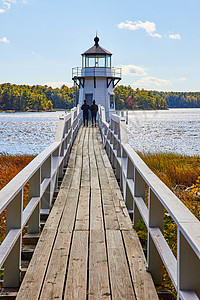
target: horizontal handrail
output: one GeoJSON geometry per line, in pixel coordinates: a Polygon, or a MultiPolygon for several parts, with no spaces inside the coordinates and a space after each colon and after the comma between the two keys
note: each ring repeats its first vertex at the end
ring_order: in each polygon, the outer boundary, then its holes
{"type": "Polygon", "coordinates": [[[58,178],[63,176],[63,172],[68,160],[72,145],[82,121],[82,116],[79,104],[78,106],[69,112],[61,116],[58,123],[55,139],[53,143],[39,154],[0,191],[0,214],[6,209],[6,234],[5,238],[0,246],[0,268],[4,263],[4,287],[18,287],[20,280],[21,249],[22,229],[28,224],[28,233],[40,233],[40,212],[49,211],[52,203],[54,190],[58,187],[58,178]],[[23,208],[23,192],[24,186],[29,182],[29,201],[24,210],[23,208]],[[12,267],[12,273],[10,271],[12,267]]]}
{"type": "MultiPolygon", "coordinates": [[[[110,67],[96,67],[92,66],[94,67],[85,67],[87,68],[76,67],[72,68],[72,78],[75,79],[77,78],[75,77],[80,77],[85,76],[85,71],[94,70],[98,71],[99,70],[105,70],[109,71],[109,72],[112,77],[121,78],[122,76],[122,68],[114,67],[108,68],[110,67]]],[[[98,75],[98,74],[99,73],[95,74],[98,75]]]]}
{"type": "Polygon", "coordinates": [[[133,226],[135,227],[139,220],[143,219],[148,231],[147,268],[151,273],[154,280],[155,284],[161,284],[162,280],[161,267],[161,262],[164,264],[178,294],[178,299],[191,299],[191,295],[200,299],[200,222],[176,196],[150,169],[128,143],[126,125],[126,118],[121,117],[121,113],[112,115],[109,124],[105,121],[105,111],[104,107],[99,107],[99,125],[104,146],[108,155],[112,165],[116,172],[116,176],[120,183],[121,190],[128,209],[133,215],[133,226]],[[163,232],[164,213],[165,209],[177,225],[177,259],[173,254],[164,237],[163,232]],[[148,185],[148,208],[145,202],[145,189],[148,185]]]}

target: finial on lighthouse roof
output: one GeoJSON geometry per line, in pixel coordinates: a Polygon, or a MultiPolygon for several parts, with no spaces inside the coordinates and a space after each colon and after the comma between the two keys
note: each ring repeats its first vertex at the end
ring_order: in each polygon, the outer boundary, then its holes
{"type": "Polygon", "coordinates": [[[97,33],[95,39],[94,37],[95,45],[97,48],[99,46],[98,41],[99,43],[99,39],[97,35],[97,33]]]}

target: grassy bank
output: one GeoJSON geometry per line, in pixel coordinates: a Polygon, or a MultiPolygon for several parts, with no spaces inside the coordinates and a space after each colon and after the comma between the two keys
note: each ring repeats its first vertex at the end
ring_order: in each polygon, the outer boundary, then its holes
{"type": "MultiPolygon", "coordinates": [[[[7,155],[0,153],[0,190],[25,167],[34,157],[35,156],[29,156],[25,155],[21,156],[13,156],[7,155]]],[[[4,238],[5,234],[6,216],[6,211],[2,211],[4,212],[0,214],[0,244],[4,238]]],[[[24,205],[26,205],[28,201],[28,186],[25,186],[24,191],[24,205]]]]}
{"type": "Polygon", "coordinates": [[[198,190],[200,186],[199,182],[200,180],[200,156],[191,156],[181,155],[170,153],[146,154],[139,153],[140,156],[155,174],[170,188],[183,203],[187,206],[198,219],[200,219],[200,207],[199,203],[200,199],[200,195],[198,195],[198,190]]]}
{"type": "MultiPolygon", "coordinates": [[[[200,156],[190,156],[180,155],[169,153],[148,154],[138,153],[140,156],[155,174],[167,185],[198,219],[200,220],[200,156]]],[[[167,212],[165,210],[164,221],[164,234],[165,238],[174,254],[176,257],[177,251],[177,226],[167,212]]],[[[147,231],[143,221],[140,221],[137,225],[136,229],[143,245],[145,248],[147,245],[147,231]]],[[[176,299],[176,293],[172,283],[165,269],[163,267],[163,284],[162,288],[171,290],[174,296],[174,299],[176,299]]],[[[146,203],[148,206],[148,200],[146,196],[146,203]]]]}

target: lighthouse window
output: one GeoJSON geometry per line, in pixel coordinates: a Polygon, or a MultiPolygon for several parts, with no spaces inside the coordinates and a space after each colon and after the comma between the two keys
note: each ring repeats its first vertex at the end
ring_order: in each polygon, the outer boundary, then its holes
{"type": "Polygon", "coordinates": [[[95,67],[105,67],[105,56],[96,56],[95,61],[95,67]]]}
{"type": "Polygon", "coordinates": [[[82,59],[82,67],[85,68],[85,56],[83,56],[82,59]]]}
{"type": "Polygon", "coordinates": [[[94,57],[90,57],[89,60],[89,67],[94,67],[95,65],[95,58],[94,57]]]}
{"type": "Polygon", "coordinates": [[[110,108],[113,109],[114,109],[114,95],[110,95],[110,108]]]}
{"type": "Polygon", "coordinates": [[[83,67],[105,67],[110,63],[110,59],[107,63],[106,56],[102,56],[98,55],[99,56],[87,56],[83,58],[83,62],[82,63],[83,67]]]}
{"type": "Polygon", "coordinates": [[[111,58],[112,57],[108,56],[106,58],[106,67],[110,68],[111,66],[111,58]]]}

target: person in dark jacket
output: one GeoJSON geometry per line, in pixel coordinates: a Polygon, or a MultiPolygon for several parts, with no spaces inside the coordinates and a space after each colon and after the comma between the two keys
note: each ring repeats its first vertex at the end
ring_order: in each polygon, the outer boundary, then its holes
{"type": "Polygon", "coordinates": [[[92,120],[92,127],[95,122],[95,128],[96,126],[96,118],[98,110],[98,106],[99,105],[95,104],[95,100],[93,100],[93,103],[90,107],[91,114],[92,120]]]}
{"type": "Polygon", "coordinates": [[[88,126],[88,122],[89,110],[89,106],[86,101],[85,99],[84,102],[84,103],[81,107],[81,108],[83,111],[83,115],[84,127],[86,124],[84,123],[87,123],[87,128],[88,126]]]}

